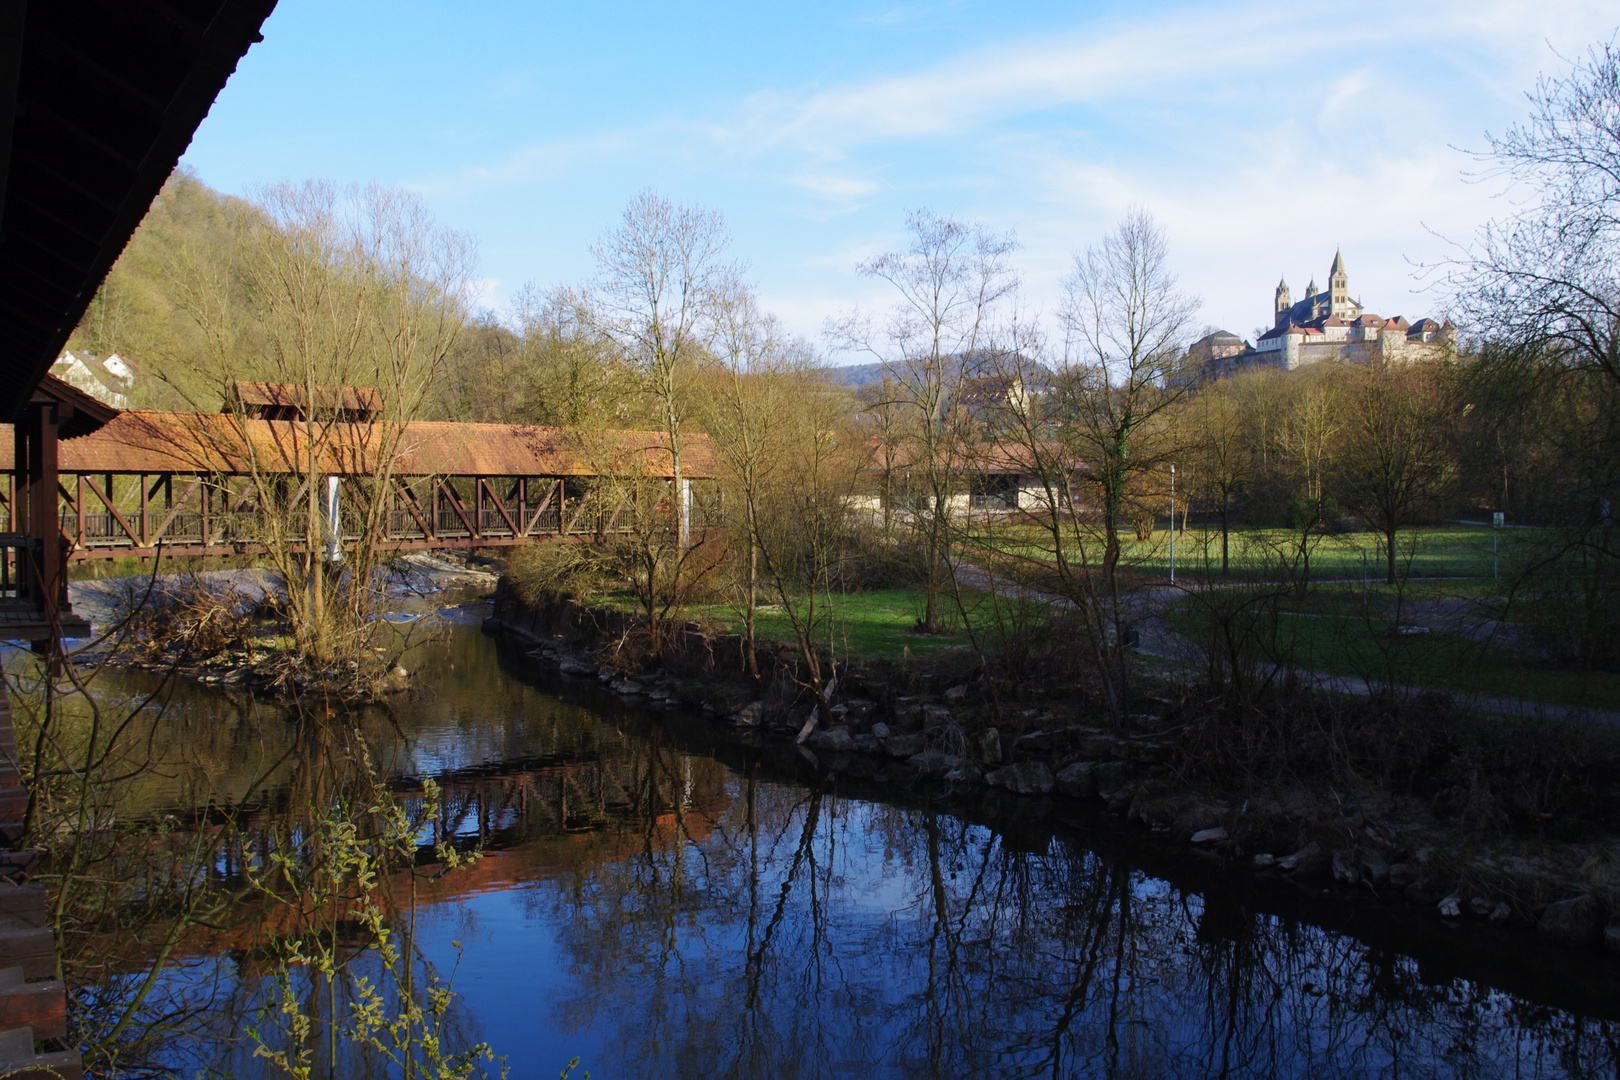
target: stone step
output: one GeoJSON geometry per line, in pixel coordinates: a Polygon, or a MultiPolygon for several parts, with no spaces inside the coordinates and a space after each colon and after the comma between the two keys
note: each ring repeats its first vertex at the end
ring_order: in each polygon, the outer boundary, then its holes
{"type": "Polygon", "coordinates": [[[37,1039],[60,1038],[65,1035],[65,989],[61,981],[47,980],[39,982],[0,987],[0,1024],[8,1027],[26,1024],[32,1028],[37,1039]]]}

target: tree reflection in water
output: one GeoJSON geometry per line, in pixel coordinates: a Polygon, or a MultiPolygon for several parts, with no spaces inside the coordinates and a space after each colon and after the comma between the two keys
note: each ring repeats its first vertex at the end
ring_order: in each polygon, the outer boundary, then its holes
{"type": "Polygon", "coordinates": [[[989,829],[945,814],[840,797],[834,779],[801,786],[761,781],[757,762],[737,775],[713,761],[668,751],[653,738],[636,755],[641,797],[639,852],[578,866],[526,889],[532,932],[560,944],[568,965],[568,992],[555,1001],[535,1001],[563,1037],[595,1033],[604,1048],[597,1075],[769,1077],[851,1076],[1522,1076],[1615,1075],[1617,1025],[1533,1004],[1464,980],[1426,983],[1413,959],[1376,950],[1346,935],[1250,910],[1231,897],[1191,895],[1069,839],[1022,851],[989,829]]]}
{"type": "MultiPolygon", "coordinates": [[[[799,783],[781,756],[720,744],[706,720],[654,722],[606,702],[585,708],[498,671],[487,642],[467,633],[453,640],[440,670],[423,665],[438,690],[366,728],[377,761],[393,761],[408,799],[412,776],[437,775],[445,791],[439,830],[489,849],[483,861],[420,893],[419,929],[428,955],[448,957],[451,938],[467,943],[460,976],[464,1031],[509,1055],[515,1076],[552,1074],[577,1052],[595,1077],[1093,1076],[1106,1077],[1616,1076],[1620,1061],[1616,1004],[1590,992],[1567,1009],[1491,987],[1486,981],[1437,975],[1408,954],[1261,908],[1238,889],[1179,885],[1144,869],[1140,851],[1107,847],[1107,831],[1032,832],[952,815],[898,791],[896,803],[854,797],[849,782],[799,764],[799,783]]],[[[262,971],[223,958],[252,954],[235,941],[195,945],[173,988],[211,997],[214,1033],[237,1035],[265,992],[262,971]]],[[[183,1064],[251,1072],[228,1046],[213,1054],[194,1044],[183,1064]]],[[[272,830],[278,799],[268,799],[258,824],[272,830]]],[[[277,730],[269,724],[253,736],[271,753],[277,730]]],[[[250,814],[241,850],[254,851],[250,814]]]]}

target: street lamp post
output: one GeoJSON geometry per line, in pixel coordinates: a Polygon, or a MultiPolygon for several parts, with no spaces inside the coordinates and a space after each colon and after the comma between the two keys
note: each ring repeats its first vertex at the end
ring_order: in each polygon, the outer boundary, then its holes
{"type": "Polygon", "coordinates": [[[1176,511],[1175,494],[1175,466],[1172,462],[1169,467],[1170,471],[1170,492],[1171,504],[1170,511],[1169,576],[1170,584],[1173,585],[1175,581],[1175,540],[1176,536],[1175,515],[1176,511]]]}

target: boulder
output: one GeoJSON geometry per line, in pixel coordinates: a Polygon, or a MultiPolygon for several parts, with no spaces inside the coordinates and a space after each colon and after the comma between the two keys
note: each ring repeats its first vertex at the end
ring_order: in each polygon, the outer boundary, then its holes
{"type": "Polygon", "coordinates": [[[1334,881],[1345,887],[1353,887],[1359,882],[1360,874],[1353,858],[1350,854],[1341,850],[1337,850],[1332,853],[1331,862],[1331,870],[1334,881]]]}
{"type": "Polygon", "coordinates": [[[1491,923],[1499,925],[1507,922],[1512,914],[1511,906],[1504,901],[1496,904],[1487,917],[1491,923]]]}
{"type": "Polygon", "coordinates": [[[965,684],[951,687],[945,691],[943,696],[945,701],[950,702],[959,702],[964,701],[968,693],[968,688],[965,684]]]}
{"type": "Polygon", "coordinates": [[[1446,897],[1439,901],[1438,910],[1441,916],[1447,918],[1459,918],[1462,912],[1461,899],[1458,895],[1454,894],[1446,897]]]}
{"type": "Polygon", "coordinates": [[[1176,800],[1168,819],[1160,823],[1172,823],[1178,835],[1190,837],[1192,834],[1219,826],[1229,808],[1222,804],[1206,803],[1196,798],[1186,797],[1176,800]]]}
{"type": "Polygon", "coordinates": [[[1079,749],[1082,755],[1089,759],[1107,761],[1115,760],[1121,757],[1120,741],[1112,736],[1098,735],[1082,739],[1079,749]]]}
{"type": "Polygon", "coordinates": [[[1536,926],[1537,935],[1551,944],[1570,947],[1577,947],[1595,943],[1604,932],[1605,915],[1598,901],[1589,894],[1549,904],[1544,910],[1536,926]]]}
{"type": "Polygon", "coordinates": [[[1106,799],[1112,793],[1117,791],[1125,784],[1126,774],[1126,765],[1122,762],[1096,762],[1094,765],[1099,794],[1106,799]]]}
{"type": "Polygon", "coordinates": [[[1055,787],[1063,794],[1076,798],[1092,798],[1098,796],[1099,790],[1097,771],[1099,766],[1094,762],[1085,761],[1072,764],[1059,771],[1055,778],[1055,787]]]}
{"type": "Polygon", "coordinates": [[[1191,836],[1191,843],[1195,845],[1216,845],[1224,843],[1228,840],[1228,833],[1224,827],[1217,826],[1198,831],[1191,836]]]}
{"type": "Polygon", "coordinates": [[[1327,857],[1317,842],[1313,841],[1291,855],[1278,859],[1277,864],[1278,869],[1286,873],[1302,873],[1302,876],[1314,876],[1326,867],[1327,857]]]}
{"type": "Polygon", "coordinates": [[[1030,761],[1013,764],[990,772],[985,778],[991,786],[1004,789],[1020,795],[1047,794],[1053,789],[1054,779],[1048,767],[1042,762],[1030,761]]]}
{"type": "Polygon", "coordinates": [[[1121,750],[1126,760],[1147,763],[1163,763],[1169,761],[1172,755],[1170,746],[1165,743],[1141,739],[1132,739],[1122,745],[1121,750]]]}
{"type": "Polygon", "coordinates": [[[1002,760],[1000,736],[997,728],[991,727],[979,733],[975,740],[975,748],[979,760],[986,765],[999,765],[1002,760]]]}
{"type": "Polygon", "coordinates": [[[626,696],[638,696],[644,693],[644,687],[639,683],[632,680],[618,679],[609,683],[609,688],[614,692],[626,696]]]}
{"type": "Polygon", "coordinates": [[[922,705],[922,716],[925,727],[949,723],[952,719],[952,712],[947,706],[934,704],[922,705]]]}
{"type": "Polygon", "coordinates": [[[942,777],[960,764],[962,759],[937,749],[928,749],[910,756],[906,760],[907,764],[917,769],[923,777],[932,778],[942,777]]]}
{"type": "Polygon", "coordinates": [[[1255,870],[1265,870],[1274,868],[1277,862],[1275,856],[1269,853],[1257,853],[1253,858],[1252,864],[1255,870]]]}
{"type": "Polygon", "coordinates": [[[753,701],[747,703],[735,711],[731,716],[732,722],[739,726],[757,726],[764,717],[764,702],[753,701]]]}
{"type": "Polygon", "coordinates": [[[926,741],[924,736],[918,732],[910,734],[892,734],[883,740],[884,752],[892,757],[908,759],[924,750],[926,741]]]}
{"type": "Polygon", "coordinates": [[[1490,916],[1496,905],[1487,898],[1475,896],[1469,903],[1469,910],[1475,915],[1483,918],[1490,916]]]}
{"type": "Polygon", "coordinates": [[[984,773],[978,765],[970,761],[963,760],[954,768],[943,775],[942,780],[951,784],[963,786],[977,786],[984,783],[984,773]]]}
{"type": "Polygon", "coordinates": [[[870,733],[872,736],[880,740],[888,738],[891,734],[891,730],[887,724],[880,721],[875,723],[871,726],[870,733]]]}
{"type": "Polygon", "coordinates": [[[563,674],[578,677],[593,677],[597,674],[594,666],[575,657],[570,656],[563,659],[559,665],[559,669],[563,674]]]}
{"type": "Polygon", "coordinates": [[[1362,879],[1376,889],[1383,889],[1390,883],[1391,871],[1389,864],[1379,852],[1372,850],[1363,850],[1360,855],[1358,866],[1362,879]]]}
{"type": "Polygon", "coordinates": [[[854,740],[850,733],[844,728],[833,728],[833,729],[817,732],[809,737],[809,743],[814,748],[832,752],[845,752],[853,749],[855,745],[854,740]]]}

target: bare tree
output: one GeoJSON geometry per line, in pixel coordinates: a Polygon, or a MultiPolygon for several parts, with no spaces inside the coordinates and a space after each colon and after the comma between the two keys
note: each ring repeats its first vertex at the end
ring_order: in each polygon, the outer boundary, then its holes
{"type": "MultiPolygon", "coordinates": [[[[1002,438],[1015,445],[1031,478],[1029,516],[1039,524],[1041,539],[1024,558],[1026,574],[1039,574],[1073,611],[1081,640],[1097,664],[1108,709],[1121,730],[1128,710],[1129,682],[1125,650],[1129,613],[1120,579],[1121,543],[1128,493],[1144,474],[1167,470],[1173,453],[1169,409],[1185,392],[1174,376],[1198,301],[1179,291],[1169,265],[1164,231],[1145,210],[1128,213],[1100,244],[1075,257],[1059,314],[1064,340],[1047,392],[1038,398],[1012,396],[1002,438]]],[[[1033,385],[1032,361],[1024,348],[1004,358],[1009,371],[1033,385]]]]}
{"type": "Polygon", "coordinates": [[[234,268],[181,256],[174,265],[186,308],[205,344],[198,359],[231,409],[227,423],[194,431],[200,467],[230,466],[214,483],[226,506],[254,509],[247,526],[284,582],[296,653],[317,665],[372,653],[358,647],[370,632],[388,516],[398,498],[397,469],[411,447],[408,423],[420,415],[467,321],[465,294],[476,260],[470,239],[435,224],[419,198],[379,186],[342,188],[310,182],[266,188],[236,239],[234,268]],[[234,382],[251,375],[282,385],[297,419],[264,424],[233,391],[234,382]]]}
{"type": "Polygon", "coordinates": [[[704,425],[726,470],[735,531],[741,535],[742,603],[744,616],[743,651],[747,672],[757,682],[760,678],[756,652],[756,613],[758,602],[760,542],[765,532],[766,496],[780,472],[794,468],[779,446],[795,384],[785,377],[789,372],[791,345],[777,320],[761,312],[751,292],[738,293],[720,320],[717,348],[718,367],[707,384],[701,407],[704,425]]]}
{"type": "Polygon", "coordinates": [[[1504,177],[1529,198],[1522,210],[1483,227],[1467,257],[1451,267],[1447,280],[1462,311],[1484,336],[1519,346],[1528,355],[1551,356],[1572,370],[1595,374],[1612,383],[1620,383],[1620,51],[1614,41],[1591,49],[1561,77],[1542,77],[1529,95],[1531,117],[1500,136],[1486,135],[1491,149],[1480,155],[1487,165],[1487,176],[1504,177]]]}
{"type": "Polygon", "coordinates": [[[970,435],[953,409],[965,380],[988,368],[996,353],[993,341],[996,315],[1017,289],[1018,278],[1006,261],[1017,245],[1011,234],[993,234],[979,224],[960,222],[925,210],[912,213],[907,224],[912,239],[906,251],[888,253],[858,266],[859,273],[891,284],[900,297],[880,325],[858,311],[829,322],[825,334],[836,347],[868,353],[882,362],[896,394],[895,401],[910,417],[908,511],[924,564],[925,605],[921,628],[929,634],[938,631],[939,599],[949,570],[946,564],[953,504],[960,493],[962,469],[970,435]]]}
{"type": "Polygon", "coordinates": [[[599,270],[582,311],[637,373],[655,422],[664,433],[673,462],[673,510],[679,542],[687,543],[687,494],[683,439],[694,409],[692,386],[701,366],[707,361],[721,316],[737,292],[741,266],[725,258],[730,239],[720,214],[703,208],[678,206],[648,191],[635,196],[624,210],[620,223],[592,248],[599,270]]]}

